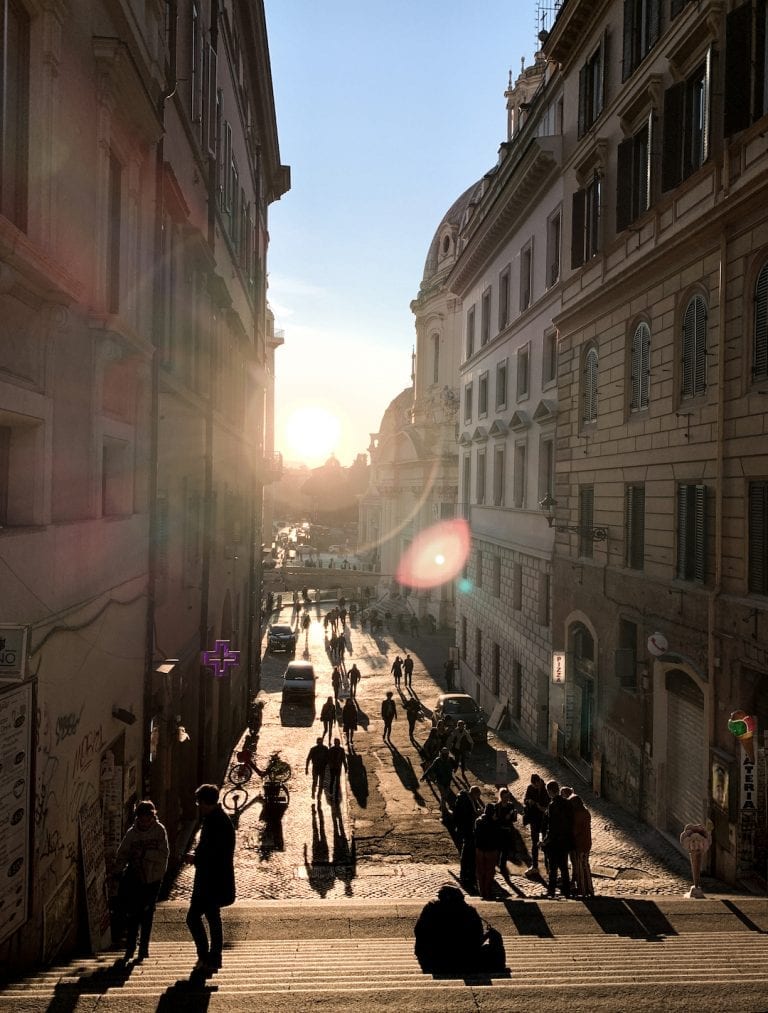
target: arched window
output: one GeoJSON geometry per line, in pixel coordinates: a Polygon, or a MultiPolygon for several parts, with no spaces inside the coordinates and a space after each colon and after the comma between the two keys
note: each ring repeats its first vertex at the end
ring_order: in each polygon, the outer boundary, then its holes
{"type": "Polygon", "coordinates": [[[432,383],[436,385],[439,381],[439,364],[440,342],[440,335],[436,333],[432,335],[433,367],[432,383]]]}
{"type": "Polygon", "coordinates": [[[681,393],[683,398],[690,398],[704,393],[706,386],[706,348],[707,310],[703,297],[696,295],[690,301],[684,313],[682,343],[682,376],[681,393]]]}
{"type": "Polygon", "coordinates": [[[591,346],[587,351],[584,357],[582,375],[582,424],[595,423],[597,417],[598,379],[598,352],[596,347],[591,346]]]}
{"type": "Polygon", "coordinates": [[[761,270],[756,282],[754,308],[754,323],[752,361],[752,379],[757,380],[768,379],[768,262],[761,270]]]}
{"type": "Polygon", "coordinates": [[[647,408],[649,403],[650,355],[650,329],[646,323],[640,323],[635,330],[632,340],[630,356],[630,412],[638,412],[647,408]]]}

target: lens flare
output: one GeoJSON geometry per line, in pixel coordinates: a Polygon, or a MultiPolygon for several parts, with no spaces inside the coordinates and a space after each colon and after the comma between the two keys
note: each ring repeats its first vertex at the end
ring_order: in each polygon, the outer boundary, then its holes
{"type": "Polygon", "coordinates": [[[470,534],[467,522],[461,519],[441,522],[426,529],[418,534],[400,561],[396,576],[397,582],[415,589],[433,588],[454,579],[464,566],[470,550],[470,534]]]}

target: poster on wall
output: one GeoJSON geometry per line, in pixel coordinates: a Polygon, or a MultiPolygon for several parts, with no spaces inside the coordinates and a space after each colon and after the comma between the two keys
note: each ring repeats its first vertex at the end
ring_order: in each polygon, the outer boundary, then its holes
{"type": "Polygon", "coordinates": [[[79,815],[82,860],[87,912],[91,945],[94,953],[106,948],[110,942],[110,916],[108,907],[103,826],[100,800],[95,800],[82,806],[79,815]]]}
{"type": "Polygon", "coordinates": [[[0,694],[0,943],[27,922],[28,908],[30,863],[29,858],[29,832],[32,702],[32,684],[26,684],[0,694]]]}

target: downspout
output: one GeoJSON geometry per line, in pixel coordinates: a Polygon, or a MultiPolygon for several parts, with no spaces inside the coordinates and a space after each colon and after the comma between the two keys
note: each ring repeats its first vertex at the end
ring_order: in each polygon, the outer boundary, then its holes
{"type": "Polygon", "coordinates": [[[154,344],[151,367],[150,439],[148,470],[148,496],[149,518],[147,601],[145,625],[145,664],[143,693],[142,774],[142,798],[151,798],[150,776],[150,756],[151,738],[149,721],[152,710],[155,639],[155,620],[158,550],[158,510],[157,506],[159,441],[159,347],[162,339],[163,297],[161,278],[158,271],[162,261],[164,135],[166,102],[176,92],[177,24],[177,0],[167,0],[169,15],[169,72],[165,87],[157,98],[157,114],[163,129],[156,147],[155,182],[155,219],[154,226],[155,268],[153,282],[153,320],[154,344]]]}

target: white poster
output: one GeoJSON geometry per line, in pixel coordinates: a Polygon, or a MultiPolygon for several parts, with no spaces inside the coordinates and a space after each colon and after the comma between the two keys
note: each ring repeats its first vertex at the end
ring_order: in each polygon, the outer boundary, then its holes
{"type": "Polygon", "coordinates": [[[0,694],[0,943],[18,929],[27,921],[30,871],[29,838],[32,702],[32,685],[26,684],[0,694]]]}

